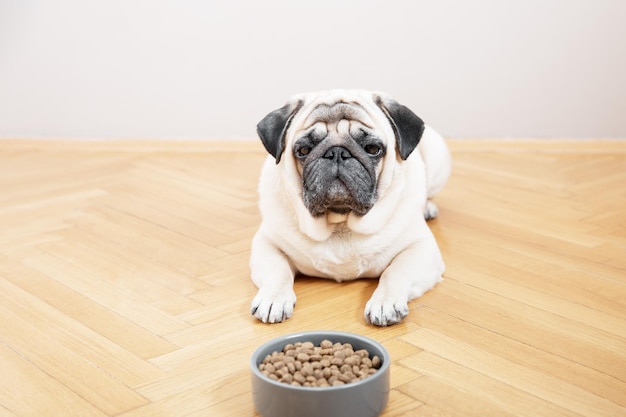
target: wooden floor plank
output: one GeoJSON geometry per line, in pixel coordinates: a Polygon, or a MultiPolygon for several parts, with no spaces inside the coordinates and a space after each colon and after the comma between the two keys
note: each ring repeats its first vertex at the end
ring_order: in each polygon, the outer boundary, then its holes
{"type": "MultiPolygon", "coordinates": [[[[474,398],[480,399],[513,415],[552,416],[565,416],[571,414],[551,402],[526,393],[508,384],[496,380],[480,372],[473,371],[465,366],[449,361],[431,352],[424,352],[401,361],[403,365],[416,370],[426,375],[423,379],[416,381],[420,387],[425,380],[434,380],[438,383],[456,387],[474,398]]],[[[416,392],[411,382],[408,387],[403,388],[409,392],[416,392]]],[[[429,399],[423,398],[427,403],[429,399]]]]}
{"type": "MultiPolygon", "coordinates": [[[[429,352],[435,352],[448,358],[450,362],[460,365],[463,371],[470,370],[486,376],[490,384],[505,384],[525,393],[528,400],[534,397],[539,398],[551,407],[557,406],[571,412],[579,413],[584,416],[592,415],[603,416],[615,416],[621,414],[624,408],[610,401],[564,381],[555,378],[540,371],[519,365],[508,359],[489,354],[466,343],[461,343],[455,339],[429,329],[420,329],[403,338],[429,352]]],[[[443,369],[437,365],[435,357],[428,354],[421,354],[409,359],[403,360],[403,364],[416,367],[419,372],[425,373],[443,369]]],[[[506,410],[513,405],[526,403],[518,399],[505,399],[505,403],[500,405],[506,410]]],[[[504,387],[494,388],[494,398],[499,398],[506,393],[504,387]]],[[[462,380],[467,383],[467,377],[458,374],[456,380],[462,380]]],[[[525,412],[514,411],[514,414],[525,415],[527,411],[538,406],[534,405],[525,412]]],[[[473,386],[484,388],[484,384],[477,384],[473,386]]],[[[446,374],[455,373],[451,369],[446,374]]]]}
{"type": "Polygon", "coordinates": [[[461,384],[453,383],[451,384],[429,376],[425,376],[403,386],[399,389],[402,393],[426,404],[432,410],[437,410],[437,414],[456,416],[479,417],[508,417],[516,415],[496,403],[475,392],[468,392],[462,389],[461,384]]]}
{"type": "Polygon", "coordinates": [[[619,349],[622,344],[622,339],[594,332],[584,326],[580,326],[563,319],[505,299],[496,305],[483,303],[491,295],[460,284],[453,284],[450,280],[445,287],[423,302],[438,311],[443,311],[481,327],[490,329],[504,336],[528,343],[544,351],[604,373],[621,381],[626,381],[626,369],[622,365],[624,361],[624,351],[619,349]],[[587,330],[598,335],[602,338],[597,341],[584,332],[587,330]],[[561,328],[562,323],[565,327],[561,328]]]}
{"type": "Polygon", "coordinates": [[[486,329],[471,323],[463,318],[440,314],[430,308],[425,307],[415,311],[412,320],[416,320],[423,328],[435,329],[445,335],[468,344],[497,356],[504,357],[514,362],[530,369],[541,370],[550,369],[550,374],[559,379],[606,398],[623,407],[626,406],[625,383],[611,376],[562,357],[542,350],[537,346],[530,345],[522,341],[506,337],[502,333],[497,333],[492,329],[486,329]]]}
{"type": "MultiPolygon", "coordinates": [[[[58,250],[71,250],[74,254],[88,258],[82,248],[69,248],[59,243],[57,247],[48,249],[51,253],[40,251],[24,259],[24,264],[45,274],[73,290],[87,295],[96,302],[107,307],[113,312],[129,319],[134,323],[158,335],[164,334],[187,327],[187,324],[177,319],[167,311],[160,309],[154,305],[161,301],[166,302],[169,306],[171,300],[163,300],[154,297],[153,293],[162,294],[163,288],[157,284],[148,291],[143,291],[143,279],[133,280],[133,273],[118,274],[116,271],[119,266],[115,257],[109,257],[106,269],[101,270],[96,275],[92,274],[88,266],[74,264],[68,259],[62,259],[54,255],[64,256],[58,250]]],[[[106,254],[101,252],[102,257],[106,262],[106,254]]],[[[141,272],[134,273],[143,276],[141,272]]]]}
{"type": "Polygon", "coordinates": [[[0,343],[0,367],[2,371],[2,378],[0,378],[0,400],[9,413],[18,416],[71,415],[102,417],[107,415],[73,391],[66,387],[53,377],[44,372],[26,360],[23,356],[0,343]]]}
{"type": "MultiPolygon", "coordinates": [[[[37,298],[2,280],[0,284],[0,298],[3,314],[2,341],[10,346],[14,344],[21,346],[20,353],[27,357],[31,355],[42,356],[44,360],[53,355],[56,346],[65,358],[67,351],[77,356],[74,361],[65,361],[66,365],[76,366],[78,371],[82,372],[79,362],[89,363],[98,369],[105,370],[114,378],[130,385],[134,385],[161,375],[161,370],[79,323],[68,319],[60,312],[37,298]],[[46,353],[49,348],[53,353],[46,353]]],[[[59,366],[53,359],[49,366],[59,366]]],[[[71,366],[68,371],[73,371],[71,366]]]]}

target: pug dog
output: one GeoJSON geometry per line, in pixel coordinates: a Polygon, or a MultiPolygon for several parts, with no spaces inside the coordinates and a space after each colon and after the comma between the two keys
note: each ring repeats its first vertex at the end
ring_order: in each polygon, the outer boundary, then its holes
{"type": "Polygon", "coordinates": [[[383,93],[358,90],[333,90],[295,95],[282,107],[270,113],[257,124],[258,135],[269,155],[263,166],[259,183],[259,204],[262,221],[252,241],[250,261],[251,279],[259,289],[251,304],[251,313],[264,323],[282,322],[292,316],[296,300],[293,285],[296,274],[333,279],[339,282],[361,278],[379,278],[379,282],[364,310],[365,322],[384,327],[400,322],[409,312],[408,302],[431,289],[442,280],[444,265],[440,251],[426,221],[437,216],[437,207],[431,200],[445,185],[451,171],[451,158],[444,139],[408,108],[383,93]]]}

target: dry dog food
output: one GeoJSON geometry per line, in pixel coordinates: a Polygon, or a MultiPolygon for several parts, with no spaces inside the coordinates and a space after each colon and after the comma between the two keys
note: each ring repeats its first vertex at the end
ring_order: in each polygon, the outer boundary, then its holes
{"type": "Polygon", "coordinates": [[[369,351],[363,349],[355,351],[350,343],[333,343],[328,340],[323,340],[318,347],[311,342],[297,342],[293,344],[286,344],[281,352],[276,351],[266,356],[259,366],[259,370],[267,377],[291,385],[310,387],[323,387],[343,385],[361,380],[375,373],[381,367],[381,359],[377,356],[370,357],[369,351]]]}

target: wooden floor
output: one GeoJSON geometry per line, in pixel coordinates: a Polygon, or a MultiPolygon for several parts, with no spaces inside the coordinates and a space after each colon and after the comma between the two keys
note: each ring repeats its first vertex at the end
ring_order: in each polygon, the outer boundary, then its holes
{"type": "Polygon", "coordinates": [[[265,155],[259,143],[255,142],[85,142],[0,140],[0,416],[169,416],[254,416],[247,360],[256,346],[278,335],[302,330],[331,329],[355,332],[378,339],[392,354],[390,401],[383,416],[626,416],[626,141],[449,141],[454,160],[453,177],[437,200],[441,216],[431,224],[447,265],[444,281],[425,296],[410,303],[411,313],[403,323],[385,329],[365,325],[361,312],[377,281],[365,280],[341,284],[326,280],[302,279],[295,284],[298,302],[294,317],[280,325],[265,325],[250,317],[249,303],[255,292],[247,266],[251,238],[259,222],[256,191],[257,176],[265,155]]]}

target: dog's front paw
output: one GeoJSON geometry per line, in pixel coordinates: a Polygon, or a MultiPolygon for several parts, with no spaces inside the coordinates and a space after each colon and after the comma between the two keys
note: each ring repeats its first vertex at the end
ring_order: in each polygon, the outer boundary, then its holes
{"type": "Polygon", "coordinates": [[[295,294],[292,289],[280,291],[270,291],[259,289],[251,304],[251,314],[256,317],[264,323],[278,323],[284,321],[292,316],[296,300],[295,294]]]}
{"type": "Polygon", "coordinates": [[[389,300],[374,294],[371,299],[367,302],[364,313],[366,322],[372,324],[379,326],[387,326],[395,324],[399,322],[408,315],[409,311],[408,305],[405,300],[389,300]]]}
{"type": "Polygon", "coordinates": [[[438,215],[439,211],[438,208],[435,203],[430,200],[427,200],[424,210],[424,216],[425,220],[430,220],[435,219],[438,215]]]}

